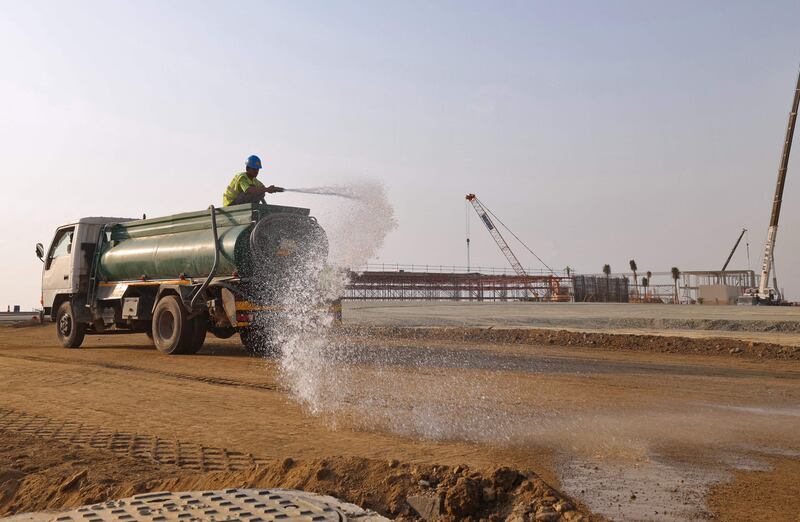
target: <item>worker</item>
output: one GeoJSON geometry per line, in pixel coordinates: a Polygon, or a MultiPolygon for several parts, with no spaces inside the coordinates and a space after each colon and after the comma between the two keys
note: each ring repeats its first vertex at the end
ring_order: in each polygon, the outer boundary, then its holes
{"type": "Polygon", "coordinates": [[[257,177],[262,166],[260,158],[254,154],[248,157],[246,164],[246,171],[236,174],[223,195],[223,206],[227,206],[240,204],[257,202],[263,199],[265,193],[270,193],[283,192],[284,189],[273,185],[265,186],[257,177]]]}

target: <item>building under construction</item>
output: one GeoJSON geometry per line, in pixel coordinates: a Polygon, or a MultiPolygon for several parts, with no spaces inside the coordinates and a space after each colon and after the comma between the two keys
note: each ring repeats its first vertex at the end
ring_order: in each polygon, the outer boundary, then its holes
{"type": "Polygon", "coordinates": [[[652,282],[647,288],[633,282],[632,274],[579,274],[526,270],[526,275],[521,276],[508,269],[480,267],[468,271],[467,267],[419,265],[379,264],[364,266],[350,273],[350,279],[343,298],[349,300],[381,300],[392,301],[413,300],[577,302],[634,303],[734,304],[739,296],[757,283],[753,270],[699,271],[683,271],[675,281],[670,272],[651,272],[652,282]]]}
{"type": "Polygon", "coordinates": [[[585,276],[551,272],[535,273],[529,269],[523,276],[501,269],[490,269],[482,268],[468,272],[462,267],[436,267],[416,265],[371,265],[361,271],[351,272],[344,298],[350,300],[453,300],[476,301],[603,302],[628,302],[628,280],[623,277],[585,276]]]}

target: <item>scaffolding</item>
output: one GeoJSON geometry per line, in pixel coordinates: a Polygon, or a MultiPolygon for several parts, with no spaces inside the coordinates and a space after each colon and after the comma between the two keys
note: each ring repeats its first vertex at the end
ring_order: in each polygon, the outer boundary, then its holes
{"type": "Polygon", "coordinates": [[[502,268],[407,264],[370,264],[351,271],[343,298],[347,300],[375,300],[398,301],[408,300],[495,301],[592,302],[697,303],[699,287],[705,285],[723,285],[737,287],[742,290],[756,286],[756,275],[750,270],[706,271],[682,271],[676,288],[671,272],[652,272],[649,285],[646,289],[640,285],[638,296],[628,274],[592,274],[578,275],[567,272],[550,272],[528,269],[525,276],[516,275],[512,269],[502,268]]]}
{"type": "Polygon", "coordinates": [[[498,301],[528,301],[565,302],[573,300],[572,277],[555,275],[528,275],[524,276],[499,274],[426,272],[400,271],[374,271],[354,272],[350,273],[350,281],[346,288],[344,298],[348,300],[431,300],[498,301]]]}
{"type": "Polygon", "coordinates": [[[755,272],[751,270],[728,270],[726,271],[689,271],[681,273],[681,296],[685,302],[695,302],[698,298],[699,287],[709,285],[721,285],[739,288],[741,294],[747,289],[756,287],[756,279],[755,272]]]}
{"type": "Polygon", "coordinates": [[[604,302],[625,303],[629,302],[629,286],[627,277],[612,277],[588,275],[577,275],[573,277],[574,299],[577,302],[604,302]]]}

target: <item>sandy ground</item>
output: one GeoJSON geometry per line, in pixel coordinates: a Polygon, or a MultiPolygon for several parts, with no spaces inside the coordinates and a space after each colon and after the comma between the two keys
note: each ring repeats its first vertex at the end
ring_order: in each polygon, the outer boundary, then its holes
{"type": "Polygon", "coordinates": [[[33,450],[0,458],[0,484],[6,483],[0,512],[68,505],[86,497],[64,493],[85,487],[69,483],[85,459],[106,472],[84,486],[97,495],[165,488],[169,479],[202,486],[287,485],[337,495],[392,516],[412,516],[405,500],[409,495],[442,495],[453,519],[469,511],[471,494],[485,517],[507,516],[525,500],[530,518],[576,520],[590,512],[621,520],[693,520],[707,516],[725,520],[796,520],[800,510],[798,459],[800,455],[800,363],[793,360],[754,360],[723,356],[601,351],[578,347],[516,345],[433,339],[386,339],[363,336],[348,343],[347,352],[321,374],[328,407],[315,410],[297,402],[276,361],[247,357],[235,340],[211,340],[198,356],[166,358],[153,350],[144,335],[89,337],[81,350],[59,348],[52,326],[20,329],[0,328],[0,434],[6,448],[52,447],[76,455],[55,492],[33,486],[47,467],[33,450]],[[520,479],[507,484],[496,477],[498,465],[520,470],[520,479]],[[298,472],[284,470],[287,457],[299,463],[298,472]],[[372,486],[352,485],[351,475],[372,486]],[[27,504],[18,495],[28,487],[27,504]],[[100,452],[90,458],[80,452],[100,452]]]}

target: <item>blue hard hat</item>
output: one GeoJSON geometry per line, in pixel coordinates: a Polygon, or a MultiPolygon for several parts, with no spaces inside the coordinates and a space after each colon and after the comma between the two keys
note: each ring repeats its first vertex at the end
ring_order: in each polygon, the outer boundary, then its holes
{"type": "Polygon", "coordinates": [[[247,168],[260,169],[262,168],[262,164],[260,159],[259,157],[255,155],[250,155],[247,160],[246,165],[247,168]]]}

